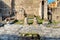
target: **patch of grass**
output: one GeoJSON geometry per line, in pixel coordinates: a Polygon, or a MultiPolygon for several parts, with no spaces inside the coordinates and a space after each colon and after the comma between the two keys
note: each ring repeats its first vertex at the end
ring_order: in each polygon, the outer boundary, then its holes
{"type": "Polygon", "coordinates": [[[37,22],[38,24],[42,24],[43,20],[41,19],[37,19],[37,22]]]}
{"type": "Polygon", "coordinates": [[[57,22],[55,21],[51,22],[54,24],[57,24],[57,22]]]}
{"type": "Polygon", "coordinates": [[[60,27],[53,26],[55,27],[52,28],[60,28],[60,27]]]}
{"type": "Polygon", "coordinates": [[[24,24],[24,20],[16,20],[18,21],[14,24],[24,24]]]}
{"type": "Polygon", "coordinates": [[[51,23],[56,24],[60,23],[60,22],[56,22],[55,20],[51,23]]]}
{"type": "Polygon", "coordinates": [[[32,37],[33,34],[33,37],[37,37],[41,35],[34,33],[20,33],[20,36],[31,37],[32,37]]]}
{"type": "Polygon", "coordinates": [[[29,25],[32,24],[33,24],[33,19],[28,19],[27,21],[29,25]]]}
{"type": "Polygon", "coordinates": [[[27,15],[27,23],[30,24],[28,25],[33,24],[34,15],[30,14],[31,15],[27,15]]]}
{"type": "Polygon", "coordinates": [[[42,18],[41,20],[39,16],[36,17],[37,21],[38,24],[42,24],[43,22],[42,18]]]}

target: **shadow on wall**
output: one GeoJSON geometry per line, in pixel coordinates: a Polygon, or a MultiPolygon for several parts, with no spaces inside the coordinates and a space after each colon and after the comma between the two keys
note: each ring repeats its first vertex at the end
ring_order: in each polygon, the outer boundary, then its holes
{"type": "Polygon", "coordinates": [[[10,16],[10,7],[2,1],[0,1],[0,15],[1,15],[3,19],[8,16],[10,16]]]}

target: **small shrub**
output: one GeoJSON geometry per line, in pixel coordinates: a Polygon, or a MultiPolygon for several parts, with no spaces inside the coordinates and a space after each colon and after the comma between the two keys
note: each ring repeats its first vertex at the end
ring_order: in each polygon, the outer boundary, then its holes
{"type": "Polygon", "coordinates": [[[24,24],[24,20],[17,20],[16,24],[24,24]]]}
{"type": "Polygon", "coordinates": [[[34,15],[30,15],[32,14],[28,15],[27,16],[27,23],[30,24],[28,25],[33,24],[34,15]]]}
{"type": "Polygon", "coordinates": [[[55,24],[59,23],[55,21],[55,20],[51,23],[55,24]]]}
{"type": "Polygon", "coordinates": [[[37,22],[38,24],[42,24],[43,20],[41,19],[37,19],[37,22]]]}
{"type": "Polygon", "coordinates": [[[41,17],[38,16],[36,17],[37,21],[38,24],[42,24],[43,20],[39,18],[41,17]]]}
{"type": "Polygon", "coordinates": [[[29,25],[32,24],[33,24],[33,20],[32,19],[28,19],[27,21],[29,25]]]}

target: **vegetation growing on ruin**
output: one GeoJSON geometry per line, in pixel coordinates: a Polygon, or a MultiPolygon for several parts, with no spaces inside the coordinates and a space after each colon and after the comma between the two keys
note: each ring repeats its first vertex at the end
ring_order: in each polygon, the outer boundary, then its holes
{"type": "Polygon", "coordinates": [[[28,19],[27,22],[29,25],[32,24],[33,24],[33,19],[28,19]]]}
{"type": "Polygon", "coordinates": [[[43,22],[42,18],[41,20],[39,16],[36,17],[37,21],[38,24],[42,24],[43,22]]]}
{"type": "Polygon", "coordinates": [[[16,20],[18,21],[14,24],[24,24],[24,20],[16,20]]]}

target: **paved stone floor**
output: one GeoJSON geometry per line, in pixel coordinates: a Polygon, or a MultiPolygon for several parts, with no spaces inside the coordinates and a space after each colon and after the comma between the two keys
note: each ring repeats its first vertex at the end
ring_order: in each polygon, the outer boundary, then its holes
{"type": "Polygon", "coordinates": [[[6,24],[5,26],[0,28],[0,35],[4,34],[15,35],[19,35],[19,33],[37,33],[41,35],[39,36],[46,37],[46,38],[44,39],[49,38],[53,39],[54,37],[54,39],[57,38],[58,38],[58,40],[60,39],[60,28],[58,28],[46,27],[47,26],[40,24],[42,25],[37,25],[37,27],[36,27],[32,25],[28,26],[29,25],[22,26],[24,25],[18,25],[14,24],[10,25],[11,24],[6,24]]]}

